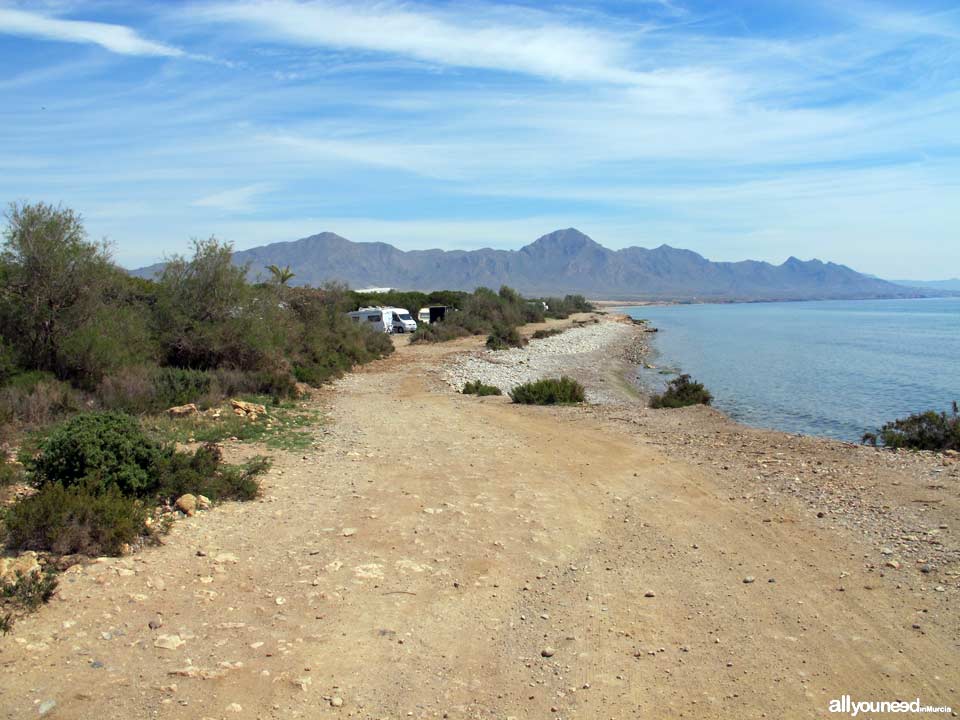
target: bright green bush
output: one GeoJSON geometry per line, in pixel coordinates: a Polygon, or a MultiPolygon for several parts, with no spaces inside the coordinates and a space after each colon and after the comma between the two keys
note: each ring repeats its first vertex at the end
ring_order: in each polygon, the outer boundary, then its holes
{"type": "Polygon", "coordinates": [[[541,405],[574,404],[585,401],[585,394],[583,386],[574,379],[567,377],[562,377],[558,379],[542,379],[537,381],[516,386],[510,393],[513,403],[541,405]]]}
{"type": "Polygon", "coordinates": [[[479,396],[497,396],[502,395],[502,391],[497,387],[485,384],[478,380],[471,382],[467,382],[462,389],[462,394],[471,394],[479,396]]]}
{"type": "Polygon", "coordinates": [[[710,405],[713,399],[711,394],[702,383],[693,381],[689,374],[682,374],[670,381],[665,391],[658,395],[654,395],[650,400],[650,407],[659,409],[664,408],[677,408],[701,404],[710,405]]]}
{"type": "Polygon", "coordinates": [[[19,501],[6,512],[4,521],[7,532],[7,545],[13,549],[47,551],[59,554],[119,555],[124,544],[134,542],[145,530],[146,510],[140,501],[122,495],[115,485],[104,491],[95,483],[74,485],[66,488],[58,482],[43,485],[37,493],[19,501]]]}
{"type": "Polygon", "coordinates": [[[951,450],[960,451],[960,419],[957,402],[953,402],[951,413],[930,411],[916,414],[885,424],[877,434],[870,433],[864,434],[863,441],[875,445],[879,442],[888,447],[936,451],[951,450]]]}
{"type": "Polygon", "coordinates": [[[91,491],[95,488],[104,491],[112,488],[129,497],[143,497],[155,492],[159,483],[154,468],[161,450],[161,446],[146,436],[135,418],[118,412],[96,412],[77,415],[54,429],[41,444],[39,455],[25,462],[35,484],[40,487],[54,482],[69,487],[82,484],[91,491]]]}

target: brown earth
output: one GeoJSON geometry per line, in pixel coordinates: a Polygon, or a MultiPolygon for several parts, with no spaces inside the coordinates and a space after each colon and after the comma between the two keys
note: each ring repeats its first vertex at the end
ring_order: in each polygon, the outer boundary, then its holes
{"type": "MultiPolygon", "coordinates": [[[[740,449],[711,411],[654,415],[599,408],[546,409],[512,406],[506,398],[468,398],[443,389],[435,368],[445,354],[477,345],[472,338],[440,347],[401,346],[395,356],[350,375],[315,398],[330,420],[316,430],[318,446],[307,453],[277,453],[260,502],[227,504],[178,522],[164,544],[129,557],[76,566],[63,576],[58,597],[0,641],[0,716],[68,718],[661,718],[827,718],[828,702],[846,693],[863,700],[922,699],[926,704],[960,704],[955,580],[921,574],[906,558],[902,569],[885,568],[874,537],[856,524],[818,518],[810,499],[755,468],[757,446],[782,463],[806,461],[824,450],[816,444],[804,458],[768,445],[788,442],[782,434],[750,435],[740,449]]],[[[955,482],[935,519],[947,560],[958,523],[955,482]]],[[[257,448],[230,446],[231,460],[252,454],[257,448]]],[[[828,471],[835,461],[827,452],[820,468],[828,471]]]]}

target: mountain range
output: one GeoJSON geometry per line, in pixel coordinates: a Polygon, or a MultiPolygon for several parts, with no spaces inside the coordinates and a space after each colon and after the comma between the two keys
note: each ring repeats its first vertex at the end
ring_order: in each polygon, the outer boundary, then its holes
{"type": "MultiPolygon", "coordinates": [[[[711,262],[695,252],[663,245],[655,248],[630,247],[614,251],[604,247],[578,230],[571,228],[551,232],[519,250],[426,250],[404,251],[385,243],[356,243],[328,231],[292,242],[280,242],[235,252],[234,262],[249,265],[251,278],[266,277],[267,265],[288,266],[296,274],[292,283],[317,286],[329,281],[342,281],[357,289],[371,286],[410,290],[472,290],[479,286],[497,287],[506,284],[526,294],[542,296],[581,293],[593,299],[719,301],[881,298],[921,296],[935,292],[918,288],[909,288],[856,272],[845,266],[818,260],[801,261],[793,256],[778,266],[762,261],[711,262]]],[[[162,264],[133,271],[137,276],[152,277],[162,269],[162,264]]]]}

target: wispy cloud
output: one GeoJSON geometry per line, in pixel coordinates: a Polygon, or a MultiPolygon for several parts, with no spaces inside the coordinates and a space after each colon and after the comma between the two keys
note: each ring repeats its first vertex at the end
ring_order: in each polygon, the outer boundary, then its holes
{"type": "Polygon", "coordinates": [[[186,54],[181,50],[165,44],[152,41],[142,37],[134,30],[124,25],[87,21],[66,19],[10,8],[0,8],[0,34],[12,35],[75,43],[94,44],[117,54],[140,56],[158,56],[179,57],[186,54]]]}
{"type": "Polygon", "coordinates": [[[272,190],[272,186],[265,183],[258,183],[241,187],[229,189],[199,198],[191,203],[192,207],[210,208],[237,213],[248,213],[256,210],[254,199],[272,190]]]}
{"type": "Polygon", "coordinates": [[[239,2],[219,3],[194,7],[193,14],[197,20],[241,24],[253,36],[310,46],[388,53],[452,67],[489,69],[521,73],[555,79],[628,83],[642,80],[643,76],[626,66],[629,46],[626,38],[611,32],[564,22],[548,14],[514,8],[511,13],[477,10],[471,12],[431,9],[407,4],[354,2],[348,3],[319,0],[314,2],[247,0],[239,2]]]}

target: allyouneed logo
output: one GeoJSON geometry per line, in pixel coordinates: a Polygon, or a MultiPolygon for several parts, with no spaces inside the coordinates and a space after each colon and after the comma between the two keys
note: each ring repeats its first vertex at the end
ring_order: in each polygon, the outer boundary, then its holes
{"type": "Polygon", "coordinates": [[[952,708],[944,706],[933,706],[923,705],[919,697],[912,701],[853,701],[849,695],[845,695],[838,699],[831,700],[828,708],[830,713],[844,713],[854,717],[862,713],[952,713],[952,708]]]}

